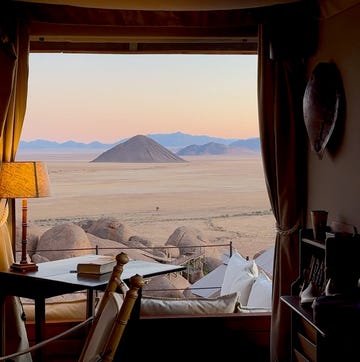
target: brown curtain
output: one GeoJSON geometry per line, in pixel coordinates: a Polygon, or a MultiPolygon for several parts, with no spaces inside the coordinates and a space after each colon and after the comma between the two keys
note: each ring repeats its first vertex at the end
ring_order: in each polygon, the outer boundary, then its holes
{"type": "MultiPolygon", "coordinates": [[[[2,16],[0,20],[0,79],[1,83],[0,100],[0,152],[1,162],[14,161],[20,138],[26,107],[28,76],[29,39],[26,22],[16,18],[9,7],[2,9],[2,16]]],[[[5,324],[6,342],[5,353],[9,354],[18,350],[28,347],[28,342],[24,323],[21,318],[22,308],[18,297],[7,297],[5,305],[5,309],[1,312],[6,315],[5,324]]],[[[0,200],[0,267],[2,271],[7,271],[14,260],[13,252],[15,236],[15,201],[0,200]]],[[[16,359],[18,361],[32,361],[29,354],[16,359]]]]}
{"type": "Polygon", "coordinates": [[[275,31],[270,25],[262,25],[259,30],[258,93],[260,136],[264,169],[267,188],[272,208],[277,224],[273,277],[273,301],[271,335],[271,361],[290,362],[290,311],[280,300],[280,295],[291,295],[291,283],[298,277],[299,253],[298,232],[302,222],[305,194],[305,176],[306,138],[302,113],[302,100],[305,83],[305,68],[303,60],[294,54],[287,56],[281,36],[289,30],[284,29],[280,32],[275,31]]]}

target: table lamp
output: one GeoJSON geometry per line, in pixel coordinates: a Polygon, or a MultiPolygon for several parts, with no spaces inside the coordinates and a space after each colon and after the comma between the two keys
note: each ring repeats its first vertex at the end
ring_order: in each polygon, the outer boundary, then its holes
{"type": "Polygon", "coordinates": [[[25,162],[3,162],[0,166],[0,198],[15,199],[22,198],[22,242],[21,259],[19,263],[13,263],[10,270],[23,272],[30,271],[34,271],[38,269],[36,264],[27,260],[27,198],[36,198],[49,196],[49,181],[47,169],[44,162],[23,161],[25,162]]]}

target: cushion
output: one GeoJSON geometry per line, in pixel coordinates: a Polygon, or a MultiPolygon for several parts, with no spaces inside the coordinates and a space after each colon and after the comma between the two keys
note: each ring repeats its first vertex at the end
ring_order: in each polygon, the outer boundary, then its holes
{"type": "Polygon", "coordinates": [[[255,281],[251,289],[248,300],[247,307],[250,308],[261,308],[271,310],[272,304],[272,281],[265,273],[261,271],[255,281]]]}
{"type": "Polygon", "coordinates": [[[258,275],[259,271],[257,266],[254,260],[248,260],[242,256],[238,252],[234,252],[229,261],[227,267],[225,271],[224,278],[221,288],[220,295],[224,295],[229,294],[235,292],[240,292],[240,299],[242,305],[246,305],[252,285],[258,275]]]}
{"type": "Polygon", "coordinates": [[[141,310],[140,314],[143,316],[150,315],[160,315],[183,314],[205,314],[228,313],[233,313],[236,311],[239,300],[239,293],[234,293],[223,296],[220,296],[216,298],[175,298],[153,297],[149,297],[143,296],[141,299],[141,310]]]}
{"type": "MultiPolygon", "coordinates": [[[[86,319],[86,315],[87,297],[86,293],[72,293],[46,299],[45,311],[45,315],[46,321],[77,321],[86,319]]],[[[26,316],[26,321],[35,321],[35,309],[34,300],[25,298],[21,298],[21,302],[26,316]]]]}
{"type": "Polygon", "coordinates": [[[243,306],[239,305],[237,308],[237,312],[240,313],[261,313],[259,312],[266,313],[271,313],[271,309],[265,308],[253,308],[245,306],[243,306]]]}
{"type": "Polygon", "coordinates": [[[248,303],[248,299],[253,285],[256,279],[256,277],[251,273],[247,271],[240,271],[236,277],[230,289],[230,293],[237,292],[239,292],[239,300],[241,305],[247,305],[248,303]]]}
{"type": "Polygon", "coordinates": [[[122,297],[119,293],[110,292],[107,302],[99,318],[95,328],[93,334],[89,334],[85,343],[86,348],[83,352],[83,361],[100,361],[99,356],[106,344],[114,326],[114,324],[120,312],[123,301],[122,297]]]}

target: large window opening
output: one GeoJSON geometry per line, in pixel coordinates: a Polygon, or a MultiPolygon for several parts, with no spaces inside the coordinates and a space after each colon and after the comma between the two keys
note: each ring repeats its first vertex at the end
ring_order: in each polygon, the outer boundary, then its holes
{"type": "Polygon", "coordinates": [[[204,241],[210,245],[231,243],[240,254],[251,257],[273,245],[275,233],[274,222],[266,190],[259,147],[248,145],[222,151],[237,140],[251,140],[257,145],[259,136],[257,112],[257,55],[90,55],[68,54],[31,54],[27,110],[17,160],[45,160],[48,166],[52,194],[50,198],[29,200],[29,227],[36,225],[43,232],[55,226],[70,223],[78,224],[103,218],[115,218],[124,225],[126,237],[136,236],[154,246],[163,246],[178,227],[184,227],[196,230],[199,241],[204,241]],[[197,150],[198,154],[181,156],[187,163],[134,163],[90,162],[106,150],[123,141],[140,134],[152,138],[175,154],[187,146],[209,144],[206,151],[197,150]],[[222,152],[212,151],[218,147],[222,152]]]}

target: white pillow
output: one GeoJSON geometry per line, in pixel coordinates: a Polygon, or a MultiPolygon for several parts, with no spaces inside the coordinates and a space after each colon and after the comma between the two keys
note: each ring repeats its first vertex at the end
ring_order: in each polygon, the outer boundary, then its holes
{"type": "Polygon", "coordinates": [[[231,287],[229,293],[238,292],[240,293],[240,298],[239,296],[241,306],[242,305],[247,305],[249,296],[253,285],[256,279],[256,278],[253,274],[248,271],[243,270],[245,271],[240,271],[238,275],[236,277],[231,287]]]}
{"type": "Polygon", "coordinates": [[[225,295],[236,291],[240,291],[244,295],[241,297],[242,301],[242,305],[247,303],[247,298],[249,295],[250,289],[255,277],[257,277],[259,272],[256,264],[254,260],[247,260],[236,251],[235,251],[229,260],[227,267],[225,271],[224,277],[220,293],[220,295],[225,295]]]}
{"type": "Polygon", "coordinates": [[[251,289],[248,300],[247,308],[261,308],[271,310],[272,304],[272,281],[265,273],[261,271],[255,281],[251,289]]]}
{"type": "Polygon", "coordinates": [[[204,314],[227,313],[234,313],[237,309],[239,302],[239,293],[234,293],[224,296],[220,296],[216,298],[175,298],[151,297],[141,296],[141,306],[140,313],[142,316],[151,315],[163,315],[186,314],[204,314]]]}

